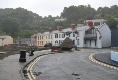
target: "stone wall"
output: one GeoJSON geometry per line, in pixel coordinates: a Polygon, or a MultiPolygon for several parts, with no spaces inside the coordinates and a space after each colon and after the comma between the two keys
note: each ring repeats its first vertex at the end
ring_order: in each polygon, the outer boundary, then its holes
{"type": "Polygon", "coordinates": [[[31,51],[32,49],[37,50],[42,50],[40,48],[36,47],[23,46],[0,46],[0,51],[17,51],[22,50],[31,51]]]}

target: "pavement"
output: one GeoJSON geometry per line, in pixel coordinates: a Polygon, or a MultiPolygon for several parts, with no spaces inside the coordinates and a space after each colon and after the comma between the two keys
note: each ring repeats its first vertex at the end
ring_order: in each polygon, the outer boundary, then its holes
{"type": "Polygon", "coordinates": [[[94,57],[95,59],[101,62],[108,64],[112,66],[114,66],[118,67],[118,62],[111,60],[111,53],[107,53],[103,54],[95,54],[94,57]]]}
{"type": "MultiPolygon", "coordinates": [[[[39,60],[34,66],[32,70],[37,80],[117,80],[118,78],[118,70],[112,69],[95,63],[90,60],[89,57],[92,54],[94,54],[94,58],[98,59],[98,61],[100,57],[101,58],[100,60],[104,61],[109,60],[109,58],[107,59],[101,60],[105,57],[102,56],[107,56],[106,59],[109,55],[105,53],[109,53],[112,49],[81,49],[81,51],[76,51],[74,50],[70,52],[66,52],[51,54],[45,56],[40,59],[39,60]]],[[[21,68],[22,67],[28,62],[29,62],[36,57],[42,54],[46,54],[50,53],[51,50],[46,50],[42,51],[38,51],[34,52],[34,56],[29,56],[28,52],[26,55],[26,59],[28,61],[23,63],[19,62],[19,60],[20,55],[19,54],[11,55],[7,57],[3,58],[5,59],[0,60],[0,80],[22,80],[22,77],[20,73],[19,72],[21,68]]]]}
{"type": "Polygon", "coordinates": [[[50,50],[45,50],[41,51],[36,51],[34,52],[34,56],[29,56],[29,53],[26,53],[26,62],[19,62],[20,54],[16,54],[8,56],[6,53],[6,57],[1,59],[0,62],[0,80],[23,80],[21,75],[20,72],[21,67],[23,67],[26,63],[31,61],[31,60],[39,55],[43,54],[44,53],[49,53],[50,50]]]}

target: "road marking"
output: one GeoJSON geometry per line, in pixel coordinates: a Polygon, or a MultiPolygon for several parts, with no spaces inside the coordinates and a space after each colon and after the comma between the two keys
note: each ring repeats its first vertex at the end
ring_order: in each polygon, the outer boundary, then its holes
{"type": "Polygon", "coordinates": [[[27,69],[27,73],[29,80],[36,80],[36,78],[33,74],[32,69],[34,65],[38,62],[38,60],[47,55],[43,55],[45,56],[40,56],[36,58],[33,62],[30,63],[27,69]]]}
{"type": "Polygon", "coordinates": [[[103,66],[113,69],[118,70],[118,67],[107,64],[99,61],[93,58],[93,55],[95,54],[91,54],[90,56],[89,54],[89,59],[94,62],[103,66]]]}

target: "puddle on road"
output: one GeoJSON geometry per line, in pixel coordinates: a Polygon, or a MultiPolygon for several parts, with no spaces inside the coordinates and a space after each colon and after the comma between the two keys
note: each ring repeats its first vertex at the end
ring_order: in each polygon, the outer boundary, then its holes
{"type": "Polygon", "coordinates": [[[37,76],[38,76],[43,73],[41,72],[34,72],[33,74],[37,76]]]}
{"type": "Polygon", "coordinates": [[[78,76],[82,75],[80,74],[73,73],[70,75],[78,76]]]}
{"type": "Polygon", "coordinates": [[[83,74],[72,73],[71,75],[78,77],[76,79],[78,80],[79,78],[80,80],[79,76],[83,74]]]}

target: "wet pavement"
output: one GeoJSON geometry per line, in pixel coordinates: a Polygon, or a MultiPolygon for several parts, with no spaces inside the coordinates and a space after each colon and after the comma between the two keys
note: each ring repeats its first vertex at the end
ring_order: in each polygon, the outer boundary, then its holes
{"type": "MultiPolygon", "coordinates": [[[[117,80],[118,78],[118,71],[107,67],[102,66],[98,64],[94,63],[93,62],[89,60],[89,55],[92,54],[97,54],[95,53],[102,54],[100,53],[104,54],[107,53],[111,51],[111,49],[82,49],[81,51],[77,51],[73,50],[72,52],[65,52],[53,54],[45,55],[47,56],[43,57],[34,65],[33,70],[34,73],[37,79],[38,80],[117,80]]],[[[19,72],[21,68],[22,67],[28,62],[37,56],[42,54],[46,54],[51,53],[50,50],[46,50],[42,51],[38,51],[34,52],[34,56],[29,56],[28,52],[26,55],[26,62],[23,63],[19,62],[20,54],[16,54],[8,56],[1,60],[0,61],[0,80],[22,80],[22,77],[20,73],[19,72]]]]}
{"type": "MultiPolygon", "coordinates": [[[[5,54],[2,58],[2,60],[0,60],[0,80],[22,80],[21,74],[19,73],[21,68],[22,67],[27,63],[25,62],[19,62],[20,54],[16,54],[8,56],[7,57],[7,53],[5,58],[5,54]]],[[[26,54],[26,60],[27,62],[31,60],[37,56],[46,52],[47,53],[49,53],[50,50],[45,50],[43,51],[38,51],[34,52],[34,56],[29,56],[29,53],[26,54]]]]}
{"type": "Polygon", "coordinates": [[[81,51],[65,52],[64,53],[50,54],[42,58],[37,62],[33,68],[33,71],[36,75],[37,80],[117,80],[118,78],[118,71],[104,66],[102,66],[98,64],[94,63],[91,61],[90,61],[88,56],[91,54],[94,54],[99,53],[97,54],[103,53],[101,54],[107,53],[111,51],[111,49],[82,49],[81,51]]]}

